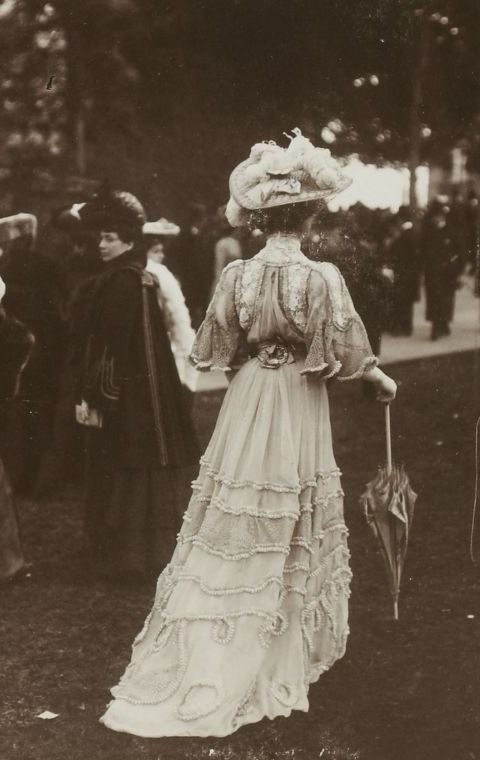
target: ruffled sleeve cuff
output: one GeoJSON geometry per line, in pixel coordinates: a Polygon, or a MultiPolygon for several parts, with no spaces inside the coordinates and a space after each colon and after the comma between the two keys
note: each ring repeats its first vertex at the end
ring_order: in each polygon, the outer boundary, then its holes
{"type": "Polygon", "coordinates": [[[373,355],[363,324],[359,318],[353,317],[342,329],[330,322],[323,324],[313,337],[301,374],[318,376],[325,380],[336,376],[341,381],[351,380],[361,378],[365,372],[378,365],[378,358],[373,355]]]}
{"type": "Polygon", "coordinates": [[[190,363],[194,366],[196,370],[201,372],[218,371],[229,372],[233,369],[229,366],[224,366],[214,363],[213,360],[203,361],[198,360],[195,356],[191,354],[189,358],[190,363]]]}
{"type": "Polygon", "coordinates": [[[228,330],[223,329],[217,322],[213,315],[208,315],[198,330],[189,359],[191,363],[199,371],[208,371],[221,370],[225,372],[231,371],[231,363],[236,353],[238,341],[235,336],[228,330]]]}
{"type": "Polygon", "coordinates": [[[379,365],[379,359],[372,355],[363,359],[359,367],[350,374],[338,374],[338,381],[347,381],[357,379],[363,377],[364,374],[375,367],[379,365]]]}
{"type": "Polygon", "coordinates": [[[335,377],[340,381],[345,381],[357,379],[362,377],[364,373],[379,365],[379,359],[373,355],[364,358],[359,366],[348,374],[344,374],[344,368],[341,361],[337,360],[330,364],[325,362],[313,367],[306,367],[299,373],[303,375],[314,375],[320,377],[325,380],[335,377]]]}
{"type": "Polygon", "coordinates": [[[204,320],[197,333],[189,358],[192,364],[200,371],[218,370],[230,371],[240,342],[241,332],[235,304],[235,294],[238,274],[244,261],[230,263],[223,271],[204,320]]]}

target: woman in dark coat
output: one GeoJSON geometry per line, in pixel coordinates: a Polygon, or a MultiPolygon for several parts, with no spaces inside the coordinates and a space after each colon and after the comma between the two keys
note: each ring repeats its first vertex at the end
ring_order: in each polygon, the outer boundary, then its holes
{"type": "Polygon", "coordinates": [[[127,193],[105,193],[83,207],[81,217],[86,225],[100,230],[100,251],[105,270],[96,280],[88,311],[80,336],[83,366],[76,419],[90,426],[88,441],[88,474],[86,516],[86,528],[94,554],[104,574],[130,578],[157,574],[170,559],[179,525],[179,508],[185,497],[185,489],[190,479],[189,467],[197,462],[196,440],[156,295],[157,281],[145,270],[146,256],[141,244],[142,227],[145,220],[143,209],[136,198],[127,193]]]}

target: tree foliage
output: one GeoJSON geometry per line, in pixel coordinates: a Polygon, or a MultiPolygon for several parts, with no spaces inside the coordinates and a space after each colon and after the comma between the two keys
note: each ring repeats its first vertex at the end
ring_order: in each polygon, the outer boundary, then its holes
{"type": "Polygon", "coordinates": [[[463,139],[474,164],[479,151],[480,9],[476,0],[356,0],[179,0],[4,0],[0,7],[1,126],[0,179],[4,204],[20,198],[35,184],[46,187],[78,174],[100,179],[106,176],[144,196],[152,208],[175,212],[189,200],[205,200],[218,203],[224,200],[229,168],[259,139],[281,139],[283,131],[298,125],[320,144],[325,136],[335,153],[357,152],[371,160],[407,160],[412,138],[412,85],[419,72],[418,61],[425,44],[424,25],[428,26],[426,61],[422,74],[420,158],[443,161],[452,145],[463,139]]]}

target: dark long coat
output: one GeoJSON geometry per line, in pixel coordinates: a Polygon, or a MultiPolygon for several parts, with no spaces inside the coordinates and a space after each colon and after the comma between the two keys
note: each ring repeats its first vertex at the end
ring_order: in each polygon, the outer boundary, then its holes
{"type": "Polygon", "coordinates": [[[413,327],[413,303],[419,299],[420,281],[420,274],[417,242],[415,232],[413,228],[401,230],[388,249],[389,263],[394,272],[394,281],[390,292],[391,304],[389,327],[393,334],[411,334],[413,327]]]}
{"type": "Polygon", "coordinates": [[[463,265],[459,243],[451,224],[447,223],[445,227],[441,228],[437,227],[427,218],[422,231],[421,244],[427,302],[427,309],[426,318],[433,323],[448,323],[453,319],[454,305],[454,296],[457,285],[457,280],[463,265]]]}
{"type": "Polygon", "coordinates": [[[155,469],[161,467],[175,467],[190,463],[196,458],[195,438],[190,418],[185,406],[184,397],[156,293],[157,283],[154,277],[143,270],[144,261],[141,255],[127,253],[108,264],[95,283],[84,333],[84,363],[79,395],[104,416],[103,435],[109,438],[109,456],[120,467],[143,469],[155,469]]]}
{"type": "Polygon", "coordinates": [[[103,415],[103,427],[89,429],[86,528],[95,558],[101,565],[101,571],[109,575],[135,576],[158,573],[169,560],[174,549],[180,514],[187,506],[189,484],[198,460],[197,443],[157,298],[155,277],[143,271],[144,257],[136,251],[120,256],[105,266],[105,271],[98,278],[90,295],[88,312],[77,337],[82,346],[83,367],[78,390],[78,401],[83,400],[103,415]]]}

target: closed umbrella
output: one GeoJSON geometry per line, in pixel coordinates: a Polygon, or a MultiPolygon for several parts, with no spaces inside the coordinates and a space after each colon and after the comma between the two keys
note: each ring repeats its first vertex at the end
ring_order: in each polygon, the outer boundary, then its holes
{"type": "Polygon", "coordinates": [[[386,403],[385,410],[387,461],[386,467],[380,468],[377,475],[367,486],[360,500],[369,526],[378,542],[386,567],[389,587],[393,602],[394,618],[398,621],[398,602],[402,576],[417,495],[412,489],[405,468],[392,462],[390,406],[386,403]]]}

